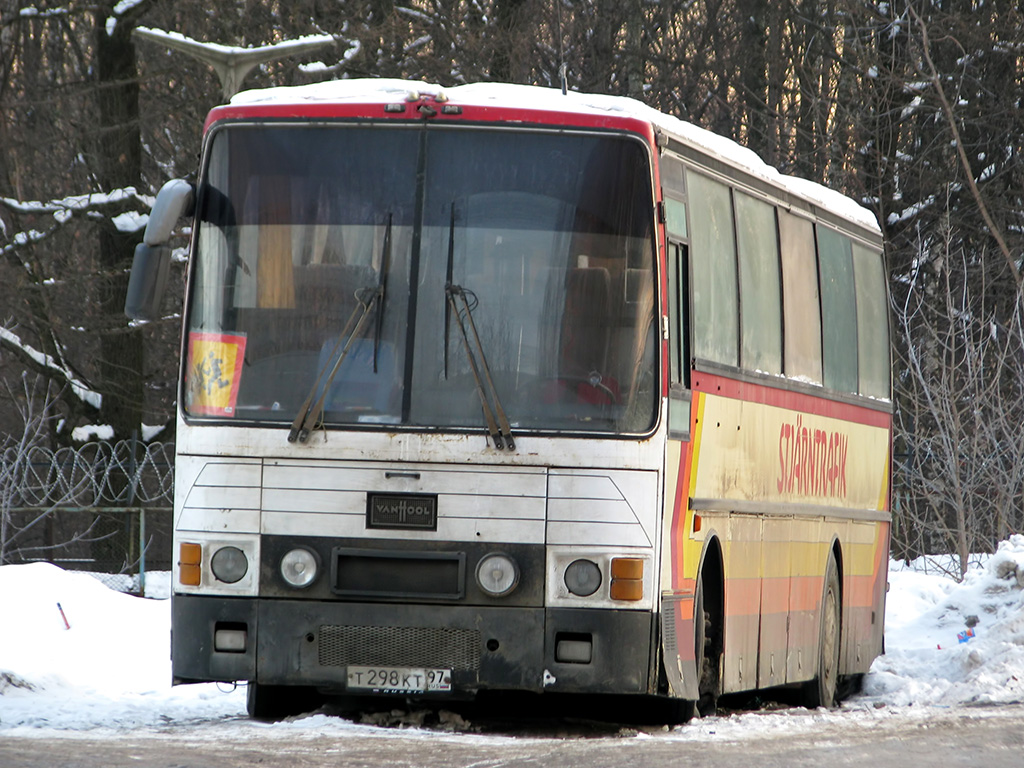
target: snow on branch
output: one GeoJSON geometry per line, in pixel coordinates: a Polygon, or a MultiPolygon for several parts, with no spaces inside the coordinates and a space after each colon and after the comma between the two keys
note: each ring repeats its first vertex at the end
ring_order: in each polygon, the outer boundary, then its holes
{"type": "Polygon", "coordinates": [[[49,355],[38,350],[26,342],[12,330],[4,326],[0,326],[0,349],[9,350],[24,363],[45,376],[55,379],[68,386],[75,396],[88,405],[98,410],[102,402],[102,396],[93,390],[77,375],[69,368],[49,355]]]}
{"type": "MultiPolygon", "coordinates": [[[[110,191],[68,196],[47,201],[24,201],[0,196],[0,206],[16,214],[36,216],[52,216],[58,226],[66,223],[76,215],[84,215],[89,218],[99,220],[109,220],[121,232],[135,232],[144,228],[148,221],[148,213],[156,199],[152,196],[140,194],[132,187],[110,191]]],[[[11,244],[3,250],[36,244],[54,232],[57,226],[48,230],[30,229],[17,233],[10,237],[11,244]]],[[[0,224],[0,233],[7,235],[7,224],[0,224]]]]}
{"type": "Polygon", "coordinates": [[[148,209],[152,207],[155,197],[139,194],[133,186],[108,192],[100,192],[69,196],[44,202],[40,201],[20,201],[14,198],[0,197],[0,204],[17,213],[42,215],[51,214],[60,221],[65,220],[77,212],[89,213],[93,212],[108,213],[112,208],[119,209],[124,208],[124,203],[138,203],[148,209]]]}
{"type": "Polygon", "coordinates": [[[130,27],[133,19],[136,19],[145,13],[152,0],[119,0],[112,10],[112,14],[105,20],[105,30],[108,37],[112,37],[115,33],[118,24],[122,21],[126,21],[130,27]]]}
{"type": "Polygon", "coordinates": [[[24,19],[42,19],[61,16],[68,16],[72,10],[66,7],[61,7],[45,9],[40,9],[33,6],[18,9],[18,17],[24,19]]]}

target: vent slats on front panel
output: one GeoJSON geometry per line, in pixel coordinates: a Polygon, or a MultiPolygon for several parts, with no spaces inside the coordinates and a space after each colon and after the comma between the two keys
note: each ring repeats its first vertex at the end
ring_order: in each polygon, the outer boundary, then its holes
{"type": "Polygon", "coordinates": [[[438,668],[449,668],[455,670],[478,670],[480,659],[480,633],[474,630],[453,628],[367,626],[327,626],[320,626],[318,658],[321,666],[384,666],[438,668]]]}

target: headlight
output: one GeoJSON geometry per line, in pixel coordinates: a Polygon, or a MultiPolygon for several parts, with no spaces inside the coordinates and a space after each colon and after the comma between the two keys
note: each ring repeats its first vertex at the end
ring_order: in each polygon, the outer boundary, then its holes
{"type": "Polygon", "coordinates": [[[513,591],[518,584],[519,570],[515,561],[509,556],[502,554],[489,554],[479,561],[476,571],[476,580],[481,589],[489,595],[497,597],[506,595],[513,591]]]}
{"type": "Polygon", "coordinates": [[[285,554],[281,561],[280,570],[283,578],[291,587],[302,588],[309,586],[316,578],[318,571],[318,561],[316,555],[310,550],[303,548],[295,548],[285,554]]]}
{"type": "Polygon", "coordinates": [[[246,575],[248,567],[247,557],[241,549],[233,546],[221,547],[213,556],[210,565],[214,576],[221,582],[232,584],[238,582],[246,575]]]}
{"type": "Polygon", "coordinates": [[[596,563],[585,559],[579,559],[574,561],[565,569],[564,579],[565,585],[572,594],[582,597],[593,595],[598,589],[603,581],[600,569],[596,563]]]}

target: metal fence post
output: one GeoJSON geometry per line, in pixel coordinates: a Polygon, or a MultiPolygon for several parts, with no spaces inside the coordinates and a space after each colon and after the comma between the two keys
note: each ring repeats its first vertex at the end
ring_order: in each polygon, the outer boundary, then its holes
{"type": "MultiPolygon", "coordinates": [[[[129,492],[128,505],[134,505],[139,473],[137,461],[138,437],[137,430],[133,429],[131,433],[129,444],[130,448],[129,463],[129,492]]],[[[138,538],[139,548],[138,568],[139,572],[139,591],[141,596],[145,597],[145,516],[144,511],[140,506],[139,511],[139,534],[138,538]]]]}
{"type": "Polygon", "coordinates": [[[140,595],[146,597],[146,576],[145,567],[146,545],[145,522],[145,508],[139,507],[139,575],[140,595]]]}

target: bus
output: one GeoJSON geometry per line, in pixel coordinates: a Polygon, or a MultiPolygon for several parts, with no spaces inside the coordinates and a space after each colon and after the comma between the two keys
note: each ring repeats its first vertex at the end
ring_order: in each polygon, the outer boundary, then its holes
{"type": "Polygon", "coordinates": [[[134,263],[125,312],[140,321],[160,317],[174,228],[184,216],[191,220],[176,427],[172,649],[174,683],[247,682],[249,715],[270,718],[329,696],[362,703],[385,697],[426,702],[470,700],[493,692],[631,696],[678,713],[710,710],[722,694],[776,687],[795,688],[808,706],[831,706],[882,650],[890,525],[891,380],[888,301],[880,230],[870,213],[836,191],[778,173],[737,144],[625,98],[496,83],[450,87],[393,80],[356,80],[245,92],[208,113],[198,182],[171,181],[160,191],[134,263]]]}

